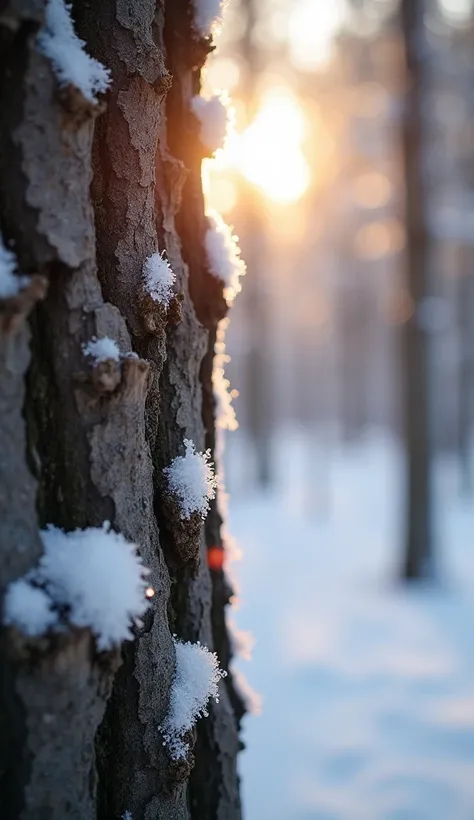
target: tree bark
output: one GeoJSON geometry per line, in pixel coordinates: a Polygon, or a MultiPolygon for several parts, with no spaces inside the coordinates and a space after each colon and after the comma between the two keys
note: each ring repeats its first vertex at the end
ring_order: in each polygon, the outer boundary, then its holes
{"type": "Polygon", "coordinates": [[[214,445],[214,404],[211,382],[217,324],[226,312],[221,283],[209,274],[203,244],[206,222],[200,176],[202,149],[189,104],[200,85],[200,71],[211,45],[192,30],[192,5],[184,0],[107,0],[74,2],[73,17],[90,54],[110,68],[113,80],[104,105],[93,106],[70,86],[60,90],[49,61],[37,50],[36,37],[45,17],[43,0],[7,0],[0,11],[0,49],[2,124],[0,143],[0,225],[4,236],[14,247],[21,271],[33,277],[17,298],[0,303],[0,590],[35,566],[42,551],[38,528],[50,523],[65,529],[100,525],[106,520],[138,546],[156,593],[142,629],[137,627],[135,640],[109,652],[98,652],[89,629],[75,629],[30,639],[11,628],[2,630],[0,710],[0,816],[6,820],[113,819],[130,810],[133,820],[236,819],[241,816],[236,763],[241,705],[228,676],[207,720],[199,721],[195,751],[178,764],[170,759],[158,727],[166,715],[175,666],[173,634],[218,649],[224,666],[231,658],[223,611],[231,594],[222,570],[212,576],[207,564],[207,547],[221,542],[221,517],[215,504],[206,525],[196,522],[186,530],[168,512],[162,490],[162,469],[183,452],[183,438],[192,439],[198,450],[214,445]],[[142,298],[142,268],[146,257],[164,249],[176,276],[179,295],[168,315],[142,298]],[[88,366],[81,347],[94,335],[115,338],[122,351],[137,354],[105,368],[88,366]]]}

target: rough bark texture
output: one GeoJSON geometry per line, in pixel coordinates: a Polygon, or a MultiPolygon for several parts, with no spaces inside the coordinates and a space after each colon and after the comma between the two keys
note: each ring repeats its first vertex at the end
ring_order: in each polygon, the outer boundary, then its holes
{"type": "Polygon", "coordinates": [[[86,628],[28,640],[13,628],[3,629],[1,640],[0,741],[0,817],[47,820],[120,818],[127,809],[135,820],[240,818],[236,763],[241,705],[228,676],[208,719],[199,721],[194,752],[178,765],[170,760],[158,728],[166,714],[174,669],[173,634],[217,648],[223,666],[231,660],[223,609],[232,595],[221,569],[208,570],[207,547],[223,548],[218,507],[214,504],[205,527],[197,518],[184,527],[162,485],[162,468],[183,451],[183,438],[191,438],[199,449],[215,446],[212,371],[217,324],[227,311],[220,283],[208,273],[202,241],[206,227],[200,177],[201,149],[189,104],[191,96],[199,91],[200,71],[210,46],[192,31],[191,5],[183,0],[107,0],[74,2],[73,17],[90,53],[111,69],[113,81],[104,103],[93,107],[74,87],[60,89],[48,60],[37,51],[36,36],[45,16],[42,0],[8,0],[0,4],[1,133],[0,140],[0,228],[18,257],[20,270],[33,278],[18,297],[0,303],[0,592],[35,565],[42,551],[37,529],[49,522],[66,529],[99,525],[105,520],[138,545],[155,593],[152,607],[134,641],[112,651],[98,653],[92,636],[86,628]],[[147,255],[164,249],[177,278],[176,295],[168,312],[145,296],[141,270],[147,255]],[[81,347],[93,336],[114,338],[122,351],[138,355],[91,366],[81,347]]]}

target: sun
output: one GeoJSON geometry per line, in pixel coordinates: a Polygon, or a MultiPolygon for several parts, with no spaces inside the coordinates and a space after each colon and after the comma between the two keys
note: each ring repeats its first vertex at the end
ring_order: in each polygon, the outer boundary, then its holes
{"type": "Polygon", "coordinates": [[[225,149],[219,152],[214,163],[214,171],[236,170],[265,194],[268,199],[278,204],[289,204],[297,201],[303,196],[309,185],[310,177],[309,167],[303,152],[302,147],[305,130],[305,119],[300,105],[292,93],[285,87],[277,87],[267,92],[254,119],[242,133],[232,133],[225,149]]]}
{"type": "Polygon", "coordinates": [[[267,196],[275,202],[283,204],[293,202],[301,198],[309,185],[309,168],[301,148],[304,135],[304,118],[297,100],[284,89],[276,89],[268,94],[254,120],[241,136],[239,148],[239,167],[246,178],[262,189],[267,196]]]}

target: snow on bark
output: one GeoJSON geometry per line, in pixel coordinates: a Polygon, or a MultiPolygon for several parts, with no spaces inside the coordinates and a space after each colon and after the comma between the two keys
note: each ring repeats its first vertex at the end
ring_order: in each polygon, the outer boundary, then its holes
{"type": "Polygon", "coordinates": [[[240,698],[244,705],[247,713],[255,716],[260,714],[262,706],[261,697],[252,687],[243,673],[232,664],[231,668],[233,685],[236,692],[240,698]]]}
{"type": "Polygon", "coordinates": [[[182,519],[189,519],[193,513],[198,513],[204,519],[209,509],[209,501],[215,498],[218,480],[213,471],[213,465],[210,461],[211,455],[209,449],[202,453],[196,451],[194,443],[188,439],[184,439],[185,455],[176,457],[164,471],[170,492],[177,500],[181,510],[182,519]]]}
{"type": "Polygon", "coordinates": [[[229,303],[233,301],[236,295],[241,289],[240,277],[244,275],[246,270],[245,263],[241,257],[238,242],[238,237],[234,235],[231,227],[227,225],[220,215],[214,211],[209,211],[207,215],[209,226],[205,236],[205,246],[208,259],[210,272],[224,283],[224,296],[229,303]]]}
{"type": "Polygon", "coordinates": [[[238,394],[230,389],[230,382],[225,375],[225,366],[230,360],[230,356],[226,354],[225,341],[225,332],[229,322],[228,317],[219,322],[216,341],[212,377],[213,392],[216,406],[216,425],[221,430],[235,431],[238,427],[238,423],[232,400],[238,394]]]}
{"type": "Polygon", "coordinates": [[[4,603],[4,616],[3,620],[6,625],[15,626],[25,634],[29,636],[37,636],[43,634],[49,629],[58,624],[58,613],[52,610],[52,598],[42,589],[35,586],[25,579],[20,579],[10,584],[7,590],[4,603]]]}
{"type": "Polygon", "coordinates": [[[241,658],[247,661],[251,660],[255,640],[251,632],[242,630],[239,629],[231,618],[227,618],[226,622],[231,648],[233,655],[241,658]]]}
{"type": "Polygon", "coordinates": [[[50,59],[60,86],[66,86],[70,83],[80,90],[85,98],[93,103],[97,103],[97,94],[105,92],[111,83],[110,71],[97,60],[88,55],[84,48],[85,42],[79,38],[75,32],[73,22],[70,15],[71,6],[62,0],[48,0],[46,7],[45,22],[44,28],[40,32],[37,39],[39,50],[50,59]]]}
{"type": "Polygon", "coordinates": [[[159,302],[167,308],[173,296],[173,286],[176,281],[176,277],[169,264],[162,254],[156,252],[147,258],[143,267],[143,274],[145,282],[145,288],[153,300],[159,302]]]}
{"type": "Polygon", "coordinates": [[[90,356],[97,363],[98,363],[108,360],[120,361],[120,352],[116,341],[109,337],[105,337],[98,339],[94,337],[82,346],[83,351],[86,356],[90,356]]]}
{"type": "Polygon", "coordinates": [[[4,622],[16,626],[29,635],[39,635],[59,623],[59,610],[66,607],[68,622],[79,627],[89,627],[95,635],[98,649],[102,651],[133,637],[130,626],[134,623],[140,625],[139,619],[150,605],[145,593],[147,569],[143,565],[134,544],[127,542],[122,535],[111,530],[109,522],[105,522],[101,528],[80,529],[67,533],[51,525],[41,533],[44,549],[38,568],[31,571],[28,576],[11,584],[7,591],[4,622]]]}
{"type": "Polygon", "coordinates": [[[147,571],[137,553],[135,544],[127,542],[122,535],[111,530],[109,522],[105,522],[101,528],[89,528],[66,533],[56,527],[49,527],[41,533],[45,552],[40,561],[37,578],[43,581],[49,594],[58,603],[69,607],[69,619],[72,624],[82,627],[90,627],[95,636],[99,650],[107,650],[117,643],[134,638],[130,628],[147,610],[149,603],[145,595],[147,571]]]}
{"type": "Polygon", "coordinates": [[[217,655],[198,642],[196,643],[175,641],[176,661],[175,675],[171,690],[169,711],[166,718],[160,727],[167,747],[172,758],[176,760],[186,757],[190,745],[184,740],[184,735],[193,728],[198,718],[208,716],[207,705],[211,697],[218,701],[218,682],[228,674],[219,667],[217,655]]]}
{"type": "Polygon", "coordinates": [[[249,714],[258,715],[261,711],[261,696],[253,688],[241,670],[236,667],[234,658],[239,658],[250,662],[255,641],[251,632],[239,629],[231,618],[227,616],[226,621],[227,631],[231,649],[232,659],[230,665],[232,676],[232,680],[234,688],[244,705],[246,710],[249,714]]]}
{"type": "Polygon", "coordinates": [[[233,125],[233,110],[230,105],[230,100],[226,94],[220,93],[208,98],[198,95],[194,96],[191,102],[191,110],[200,123],[200,137],[202,142],[212,153],[224,147],[227,137],[233,125]]]}

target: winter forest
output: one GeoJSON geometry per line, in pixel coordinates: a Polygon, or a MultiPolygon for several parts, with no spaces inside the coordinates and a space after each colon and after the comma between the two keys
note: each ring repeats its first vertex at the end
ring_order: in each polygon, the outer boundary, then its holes
{"type": "Polygon", "coordinates": [[[463,0],[0,0],[0,820],[474,820],[474,1],[463,0]]]}

